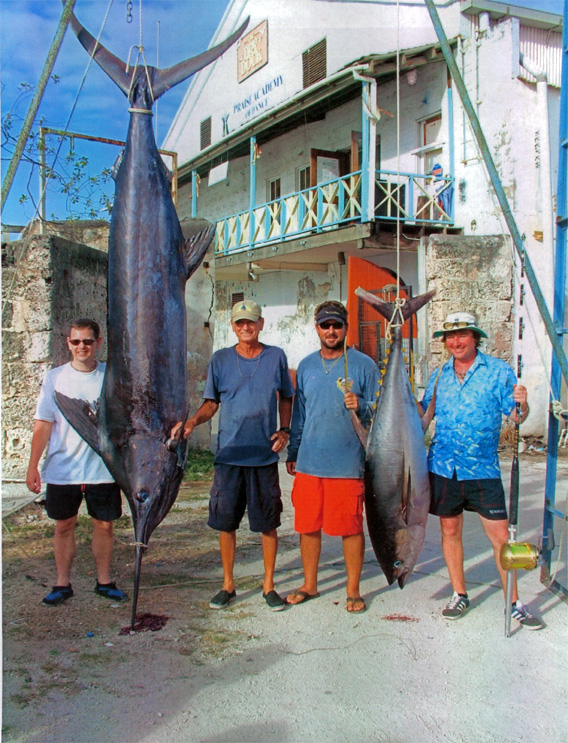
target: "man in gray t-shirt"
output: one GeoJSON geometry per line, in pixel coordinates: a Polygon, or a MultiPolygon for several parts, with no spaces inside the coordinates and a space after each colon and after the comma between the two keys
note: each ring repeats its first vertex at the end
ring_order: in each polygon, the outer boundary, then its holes
{"type": "MultiPolygon", "coordinates": [[[[251,531],[262,533],[262,544],[265,568],[263,595],[270,609],[276,611],[283,609],[286,603],[274,589],[274,571],[282,506],[278,475],[278,455],[288,443],[293,393],[286,357],[282,349],[261,343],[258,338],[264,323],[259,305],[248,299],[233,306],[231,326],[238,339],[237,345],[217,351],[211,358],[201,408],[185,423],[183,435],[186,439],[196,426],[210,420],[220,407],[218,443],[215,458],[215,473],[211,493],[208,525],[220,532],[219,540],[224,577],[223,587],[210,601],[211,609],[225,608],[236,596],[233,573],[236,544],[236,532],[247,509],[251,531]],[[277,422],[279,413],[280,429],[277,422]]],[[[180,432],[177,426],[172,432],[173,437],[180,432]]]]}

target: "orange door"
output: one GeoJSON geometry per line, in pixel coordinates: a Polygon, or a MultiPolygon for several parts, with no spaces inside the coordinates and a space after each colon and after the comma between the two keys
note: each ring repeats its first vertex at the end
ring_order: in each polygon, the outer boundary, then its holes
{"type": "MultiPolygon", "coordinates": [[[[347,339],[348,344],[367,354],[380,365],[384,357],[386,332],[388,323],[375,309],[357,297],[354,289],[361,287],[370,292],[377,293],[380,298],[391,302],[395,300],[397,289],[397,280],[395,272],[360,258],[350,256],[348,260],[348,290],[347,307],[349,315],[349,325],[347,339]]],[[[409,351],[409,334],[416,338],[416,323],[406,322],[403,328],[404,348],[409,351]]],[[[403,281],[400,281],[400,296],[407,297],[409,292],[403,281]]]]}

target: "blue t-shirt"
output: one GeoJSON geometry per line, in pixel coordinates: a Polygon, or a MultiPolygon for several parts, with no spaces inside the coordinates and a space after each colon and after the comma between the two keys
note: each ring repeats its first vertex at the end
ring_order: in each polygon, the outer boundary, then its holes
{"type": "MultiPolygon", "coordinates": [[[[428,455],[429,470],[446,478],[452,478],[455,469],[458,480],[495,479],[501,476],[497,451],[503,415],[509,415],[514,407],[513,390],[516,380],[513,370],[505,361],[477,352],[476,359],[467,372],[462,385],[456,378],[452,358],[443,366],[437,388],[435,408],[436,430],[428,455]]],[[[436,370],[429,379],[422,403],[425,410],[431,400],[438,371],[436,370]]]]}
{"type": "MultiPolygon", "coordinates": [[[[363,478],[365,452],[355,432],[349,412],[345,407],[343,383],[344,373],[344,357],[340,357],[335,367],[331,369],[331,361],[325,361],[330,373],[325,373],[320,350],[308,356],[300,362],[297,374],[297,384],[287,461],[296,461],[296,471],[315,476],[329,478],[363,478]]],[[[352,384],[351,389],[359,398],[358,416],[365,426],[370,422],[378,389],[379,373],[377,366],[368,356],[353,349],[348,349],[348,379],[352,384]]]]}
{"type": "Polygon", "coordinates": [[[273,442],[269,439],[277,430],[277,392],[284,398],[292,398],[294,391],[290,378],[286,356],[281,348],[264,345],[260,355],[249,360],[238,354],[234,346],[216,351],[210,361],[203,398],[220,403],[220,413],[217,452],[215,458],[216,463],[246,466],[264,466],[278,461],[278,454],[272,451],[273,442]]]}

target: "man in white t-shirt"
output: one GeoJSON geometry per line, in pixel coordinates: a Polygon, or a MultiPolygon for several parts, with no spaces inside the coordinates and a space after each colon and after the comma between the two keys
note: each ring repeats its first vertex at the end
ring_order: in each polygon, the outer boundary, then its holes
{"type": "Polygon", "coordinates": [[[81,318],[72,323],[67,343],[72,358],[70,362],[49,371],[43,382],[36,410],[29,465],[26,479],[27,487],[34,493],[40,493],[43,479],[46,483],[46,508],[48,516],[56,521],[53,544],[57,575],[57,583],[43,600],[43,604],[53,607],[73,596],[70,575],[76,549],[75,530],[79,508],[84,497],[93,526],[92,548],[97,570],[96,593],[114,601],[123,601],[128,596],[109,579],[113,545],[113,521],[122,515],[120,490],[100,457],[69,424],[55,403],[54,394],[55,389],[71,398],[84,399],[94,404],[100,396],[106,364],[96,361],[96,355],[102,341],[99,325],[91,319],[81,318]],[[39,462],[47,446],[48,450],[40,475],[39,462]]]}

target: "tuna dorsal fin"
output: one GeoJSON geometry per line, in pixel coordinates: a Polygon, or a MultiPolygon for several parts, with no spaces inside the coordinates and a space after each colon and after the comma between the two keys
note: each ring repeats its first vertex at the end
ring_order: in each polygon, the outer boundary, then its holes
{"type": "MultiPolygon", "coordinates": [[[[376,309],[383,317],[389,321],[392,319],[395,307],[394,303],[385,301],[373,294],[359,287],[355,290],[355,294],[361,298],[376,309]]],[[[426,304],[435,295],[435,290],[407,299],[402,308],[402,313],[404,321],[426,304]]]]}
{"type": "MultiPolygon", "coordinates": [[[[167,90],[209,64],[220,56],[242,35],[248,24],[249,18],[234,33],[221,43],[194,57],[163,70],[152,68],[152,88],[153,100],[157,100],[167,90]]],[[[131,86],[131,75],[134,74],[134,69],[129,75],[126,71],[126,65],[121,59],[114,55],[103,46],[83,27],[74,14],[72,13],[70,23],[78,39],[85,49],[117,85],[128,98],[131,86]]]]}
{"type": "Polygon", "coordinates": [[[188,279],[193,274],[200,264],[210,245],[215,232],[215,225],[203,219],[185,219],[180,224],[185,241],[184,245],[186,270],[188,279]]]}
{"type": "Polygon", "coordinates": [[[157,75],[153,81],[153,90],[155,100],[167,90],[214,61],[238,40],[245,30],[249,22],[248,16],[243,24],[232,34],[222,42],[217,45],[194,57],[166,69],[157,71],[157,75]]]}
{"type": "Polygon", "coordinates": [[[97,454],[101,455],[99,444],[98,430],[99,430],[97,414],[89,402],[81,399],[72,399],[56,391],[55,393],[55,400],[57,405],[68,422],[79,434],[94,450],[97,454]]]}

